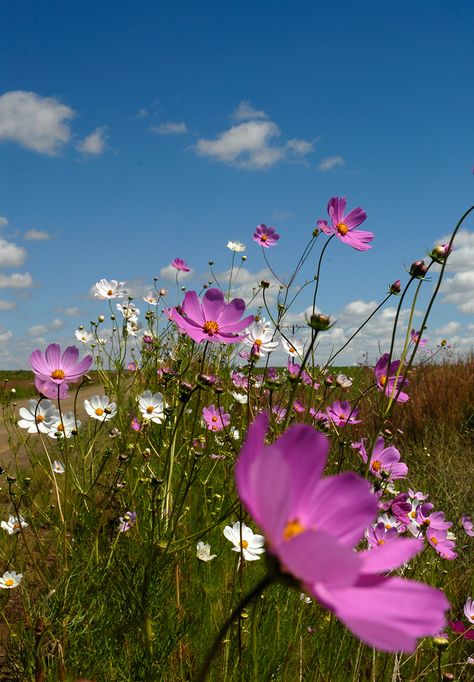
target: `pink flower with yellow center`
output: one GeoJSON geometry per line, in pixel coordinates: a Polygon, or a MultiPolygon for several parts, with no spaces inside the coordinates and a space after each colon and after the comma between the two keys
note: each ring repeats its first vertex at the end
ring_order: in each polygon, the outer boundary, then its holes
{"type": "Polygon", "coordinates": [[[325,220],[317,220],[318,228],[329,235],[336,235],[343,242],[360,251],[364,251],[372,248],[369,244],[374,238],[373,233],[355,229],[366,220],[367,215],[363,209],[359,207],[352,210],[346,215],[345,213],[347,202],[345,198],[332,197],[329,201],[327,208],[330,220],[330,224],[325,220]]]}
{"type": "Polygon", "coordinates": [[[276,244],[280,237],[276,232],[275,228],[271,227],[267,227],[264,223],[257,226],[253,236],[254,241],[255,241],[263,247],[268,248],[276,244]]]}
{"type": "Polygon", "coordinates": [[[31,354],[29,359],[30,365],[35,375],[35,383],[39,391],[49,398],[58,398],[58,388],[60,397],[67,393],[67,387],[69,383],[74,383],[89,370],[93,360],[92,356],[88,355],[79,361],[79,350],[73,346],[67,347],[65,351],[61,354],[61,350],[59,345],[54,343],[48,345],[44,353],[38,349],[31,354]]]}
{"type": "Polygon", "coordinates": [[[369,645],[384,651],[414,651],[418,637],[434,635],[445,625],[444,612],[449,606],[443,593],[422,583],[395,576],[386,577],[386,573],[402,565],[423,549],[423,540],[397,537],[366,551],[353,551],[378,513],[377,496],[371,492],[369,482],[352,472],[322,478],[329,450],[329,440],[322,434],[306,424],[295,424],[270,445],[264,444],[269,424],[267,414],[258,416],[250,428],[236,466],[236,483],[239,496],[265,537],[268,553],[274,557],[275,577],[286,581],[292,577],[298,590],[304,589],[335,614],[356,636],[369,645]]]}
{"type": "Polygon", "coordinates": [[[374,369],[374,372],[378,389],[383,392],[389,397],[393,396],[397,402],[403,403],[409,400],[409,396],[401,390],[409,382],[400,375],[396,382],[396,377],[400,362],[399,360],[393,361],[389,363],[389,354],[385,352],[379,359],[374,369]]]}
{"type": "Polygon", "coordinates": [[[208,430],[216,431],[220,431],[230,424],[230,415],[224,412],[223,408],[217,408],[212,404],[209,406],[203,408],[202,413],[206,426],[208,430]]]}
{"type": "Polygon", "coordinates": [[[246,308],[244,300],[236,298],[225,304],[223,292],[218,289],[211,288],[206,291],[201,303],[195,291],[187,291],[180,309],[173,308],[168,311],[169,318],[175,322],[180,329],[198,343],[204,341],[215,343],[236,343],[244,340],[247,335],[239,335],[238,333],[249,326],[255,320],[253,315],[240,319],[246,308]]]}

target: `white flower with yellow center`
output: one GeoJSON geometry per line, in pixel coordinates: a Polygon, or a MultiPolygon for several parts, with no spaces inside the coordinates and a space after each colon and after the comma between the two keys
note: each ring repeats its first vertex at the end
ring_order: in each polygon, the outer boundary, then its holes
{"type": "Polygon", "coordinates": [[[164,406],[163,397],[161,393],[152,394],[151,390],[147,390],[137,398],[140,411],[144,420],[156,423],[161,423],[164,419],[164,406]]]}
{"type": "Polygon", "coordinates": [[[83,329],[77,329],[76,331],[75,329],[75,334],[76,340],[84,344],[86,344],[90,343],[94,341],[94,337],[93,334],[83,329]]]}
{"type": "Polygon", "coordinates": [[[37,400],[33,399],[28,402],[28,407],[20,407],[19,414],[21,418],[18,422],[19,427],[28,430],[28,433],[49,433],[50,428],[53,421],[58,418],[59,412],[50,400],[37,400]]]}
{"type": "Polygon", "coordinates": [[[77,429],[81,426],[81,422],[77,419],[77,425],[74,413],[70,412],[62,413],[62,418],[58,411],[58,416],[51,422],[50,429],[48,432],[48,436],[55,439],[69,438],[77,433],[77,429]]]}
{"type": "Polygon", "coordinates": [[[101,279],[100,281],[95,284],[95,290],[94,295],[98,298],[104,300],[106,299],[121,298],[125,297],[127,294],[127,290],[123,288],[125,282],[121,282],[114,280],[101,279]]]}
{"type": "Polygon", "coordinates": [[[18,586],[22,579],[22,574],[18,574],[14,571],[6,571],[0,579],[0,588],[5,589],[10,589],[14,588],[18,586]]]}
{"type": "Polygon", "coordinates": [[[115,402],[111,402],[109,398],[105,395],[101,396],[95,395],[88,400],[84,399],[84,408],[89,416],[102,422],[112,419],[117,414],[117,407],[115,402]]]}
{"type": "Polygon", "coordinates": [[[211,549],[209,544],[202,542],[204,541],[198,541],[196,549],[196,555],[198,559],[204,562],[208,562],[217,557],[214,553],[212,556],[210,553],[211,549]]]}
{"type": "Polygon", "coordinates": [[[252,530],[242,521],[242,526],[238,520],[232,526],[226,526],[223,531],[224,535],[234,546],[231,550],[241,553],[244,559],[248,561],[252,561],[259,560],[261,554],[265,552],[264,546],[265,540],[263,536],[258,534],[254,534],[252,530]]]}
{"type": "Polygon", "coordinates": [[[247,336],[243,343],[246,345],[257,349],[260,356],[265,358],[265,353],[270,353],[279,345],[279,341],[273,341],[275,332],[270,322],[266,322],[265,318],[261,318],[261,319],[252,323],[246,330],[247,336]]]}
{"type": "Polygon", "coordinates": [[[299,358],[300,360],[303,359],[304,350],[304,346],[303,342],[298,339],[294,337],[287,338],[288,340],[282,337],[282,345],[285,352],[291,357],[299,358]]]}
{"type": "Polygon", "coordinates": [[[8,532],[9,535],[20,533],[21,529],[28,527],[28,524],[21,515],[16,516],[10,515],[8,521],[9,522],[1,521],[0,527],[8,532]]]}
{"type": "Polygon", "coordinates": [[[63,464],[58,460],[54,460],[52,464],[52,471],[56,474],[63,474],[65,473],[65,469],[63,464]]]}

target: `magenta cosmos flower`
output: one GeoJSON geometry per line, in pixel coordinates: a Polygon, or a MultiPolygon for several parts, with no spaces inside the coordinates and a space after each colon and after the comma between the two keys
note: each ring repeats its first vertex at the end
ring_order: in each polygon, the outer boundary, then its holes
{"type": "Polygon", "coordinates": [[[64,397],[69,383],[74,383],[89,370],[93,360],[92,356],[88,355],[79,362],[79,349],[71,345],[62,353],[59,345],[54,343],[48,345],[44,353],[38,349],[31,354],[29,359],[30,365],[35,375],[35,384],[38,390],[48,397],[55,398],[60,397],[64,397]]]}
{"type": "Polygon", "coordinates": [[[263,247],[268,248],[276,244],[280,237],[276,232],[275,228],[271,227],[268,227],[264,224],[259,224],[256,229],[253,235],[253,239],[263,247]]]}
{"type": "Polygon", "coordinates": [[[217,408],[212,404],[209,406],[203,408],[202,413],[206,426],[208,430],[216,431],[220,431],[230,424],[230,415],[224,412],[223,408],[217,408]]]}
{"type": "MultiPolygon", "coordinates": [[[[396,479],[405,478],[408,472],[408,468],[406,464],[400,461],[401,456],[399,450],[392,445],[385,447],[385,445],[383,437],[378,437],[374,446],[371,457],[369,467],[372,474],[378,478],[391,482],[396,479]]],[[[358,446],[359,453],[364,462],[367,463],[368,456],[363,441],[358,446]]]]}
{"type": "Polygon", "coordinates": [[[357,408],[352,408],[348,401],[335,401],[327,410],[327,417],[337,426],[354,425],[360,423],[361,420],[357,419],[359,412],[357,408]]]}
{"type": "Polygon", "coordinates": [[[366,220],[367,215],[363,209],[359,207],[352,210],[346,215],[345,213],[347,202],[345,198],[332,197],[329,201],[327,209],[331,223],[330,224],[325,220],[318,220],[317,223],[319,228],[324,232],[329,235],[335,234],[341,241],[360,251],[364,251],[372,248],[369,244],[374,238],[373,233],[366,231],[359,230],[355,231],[358,226],[366,220]]]}
{"type": "Polygon", "coordinates": [[[175,258],[171,263],[172,267],[179,271],[186,272],[190,272],[190,268],[186,262],[183,259],[179,258],[175,258]]]}
{"type": "Polygon", "coordinates": [[[394,361],[389,364],[389,354],[386,353],[380,357],[374,369],[374,372],[378,388],[388,396],[396,396],[396,402],[404,403],[409,400],[409,396],[400,389],[408,383],[405,378],[405,382],[400,375],[395,388],[395,381],[397,372],[400,364],[399,360],[394,361]]]}
{"type": "Polygon", "coordinates": [[[276,560],[281,575],[290,575],[325,607],[333,611],[355,635],[369,645],[385,651],[414,651],[417,637],[435,635],[445,624],[444,612],[449,606],[443,592],[421,583],[397,577],[387,577],[383,574],[402,565],[423,549],[423,540],[397,537],[387,543],[359,553],[354,550],[377,515],[377,496],[372,493],[368,482],[351,471],[322,479],[329,448],[329,440],[307,424],[295,424],[271,445],[264,445],[269,418],[263,413],[251,426],[236,466],[236,482],[239,495],[248,510],[265,535],[268,551],[276,560]]]}
{"type": "Polygon", "coordinates": [[[207,290],[201,303],[195,291],[187,291],[179,311],[173,307],[169,312],[169,317],[176,323],[180,330],[186,333],[196,342],[207,341],[218,343],[236,343],[244,340],[247,336],[237,334],[250,325],[254,319],[253,315],[240,319],[245,310],[245,302],[241,299],[234,299],[227,304],[224,301],[224,294],[218,289],[212,288],[207,290]]]}

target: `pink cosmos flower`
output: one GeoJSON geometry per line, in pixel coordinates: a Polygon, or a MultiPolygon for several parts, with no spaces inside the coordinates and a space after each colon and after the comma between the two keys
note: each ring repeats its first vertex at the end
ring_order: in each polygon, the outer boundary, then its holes
{"type": "Polygon", "coordinates": [[[474,528],[473,523],[470,517],[466,515],[463,515],[461,521],[463,528],[465,532],[468,536],[474,537],[474,528]]]}
{"type": "Polygon", "coordinates": [[[212,404],[209,406],[203,408],[202,413],[204,420],[206,424],[206,429],[214,431],[220,431],[230,424],[230,415],[224,412],[222,408],[217,408],[212,404]]]}
{"type": "Polygon", "coordinates": [[[418,506],[416,510],[416,521],[423,526],[438,530],[447,530],[453,526],[452,522],[446,521],[444,512],[432,512],[434,505],[430,503],[425,503],[418,506]]]}
{"type": "Polygon", "coordinates": [[[420,331],[417,331],[413,329],[410,331],[410,335],[412,343],[415,344],[417,343],[419,338],[418,348],[419,347],[423,347],[427,345],[427,339],[423,338],[420,339],[421,333],[420,331]]]}
{"type": "Polygon", "coordinates": [[[383,574],[405,563],[423,548],[423,540],[397,537],[389,543],[361,552],[353,551],[377,513],[377,497],[371,493],[369,483],[351,471],[322,479],[329,449],[329,440],[307,424],[295,424],[271,445],[264,445],[269,422],[267,415],[261,414],[251,425],[236,466],[236,483],[239,496],[265,535],[268,553],[274,556],[280,575],[293,577],[301,588],[313,595],[321,604],[335,613],[354,634],[369,645],[385,651],[414,651],[418,637],[436,634],[444,625],[444,612],[449,606],[443,593],[424,584],[398,577],[387,577],[383,574]]]}
{"type": "Polygon", "coordinates": [[[170,309],[169,316],[178,326],[180,330],[187,334],[196,342],[207,341],[215,343],[236,343],[244,340],[247,336],[237,334],[250,325],[254,319],[253,315],[240,319],[245,310],[245,301],[237,298],[225,304],[223,292],[218,289],[211,288],[206,291],[201,303],[195,291],[187,291],[179,312],[177,308],[170,309]]]}
{"type": "Polygon", "coordinates": [[[383,480],[392,481],[396,479],[405,478],[408,472],[408,468],[406,464],[400,461],[400,452],[392,445],[385,448],[383,437],[378,437],[374,446],[369,465],[371,473],[378,478],[383,480]]]}
{"type": "Polygon", "coordinates": [[[440,556],[445,559],[450,560],[457,558],[457,554],[454,550],[455,542],[447,538],[447,531],[445,530],[434,529],[428,528],[426,532],[426,538],[440,556]]]}
{"type": "Polygon", "coordinates": [[[348,401],[335,401],[327,410],[327,417],[337,426],[355,425],[361,422],[361,420],[357,419],[359,412],[357,408],[352,408],[348,401]]]}
{"type": "Polygon", "coordinates": [[[179,258],[175,258],[171,263],[172,267],[179,271],[186,272],[190,272],[190,268],[186,262],[183,259],[179,258]]]}
{"type": "Polygon", "coordinates": [[[398,379],[396,389],[395,386],[395,380],[398,368],[400,364],[399,359],[388,364],[389,358],[389,354],[385,352],[379,359],[374,369],[374,372],[378,388],[388,396],[397,395],[396,400],[401,403],[404,403],[409,400],[409,396],[402,391],[398,392],[400,388],[405,386],[408,382],[405,378],[404,383],[401,375],[398,379]]]}
{"type": "Polygon", "coordinates": [[[374,526],[371,526],[367,529],[366,534],[367,540],[370,547],[380,546],[392,541],[399,536],[396,527],[385,528],[385,522],[381,521],[374,526]]]}
{"type": "Polygon", "coordinates": [[[59,397],[64,397],[67,393],[69,383],[74,383],[89,370],[93,360],[92,356],[88,355],[78,362],[79,349],[71,345],[62,353],[59,345],[54,343],[48,345],[44,353],[38,349],[31,354],[29,359],[30,365],[35,375],[35,385],[40,392],[50,398],[57,398],[59,393],[59,397]]]}
{"type": "Polygon", "coordinates": [[[268,227],[264,224],[261,224],[256,227],[256,231],[253,235],[253,239],[263,247],[268,248],[276,244],[280,237],[276,232],[274,227],[268,227]]]}
{"type": "Polygon", "coordinates": [[[474,640],[474,630],[472,626],[467,626],[461,621],[449,621],[449,625],[453,631],[461,635],[465,638],[470,640],[474,640]]]}
{"type": "Polygon", "coordinates": [[[324,220],[317,220],[318,227],[324,232],[329,235],[335,234],[341,241],[351,246],[356,250],[363,251],[370,249],[369,243],[373,240],[374,236],[371,232],[359,230],[355,231],[358,226],[365,221],[367,215],[363,209],[359,207],[354,209],[345,216],[345,211],[347,203],[345,198],[332,197],[329,201],[327,208],[331,224],[324,220]]]}

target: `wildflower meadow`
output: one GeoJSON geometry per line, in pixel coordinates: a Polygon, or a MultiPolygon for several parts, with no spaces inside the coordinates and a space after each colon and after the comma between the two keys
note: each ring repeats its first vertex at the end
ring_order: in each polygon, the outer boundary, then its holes
{"type": "MultiPolygon", "coordinates": [[[[221,247],[229,263],[227,282],[214,275],[199,291],[186,289],[181,278],[190,268],[187,258],[174,258],[175,286],[165,289],[156,276],[140,299],[132,298],[117,271],[92,284],[98,316],[71,333],[71,345],[31,348],[30,373],[17,390],[14,377],[4,382],[1,396],[6,444],[0,480],[3,512],[0,531],[1,679],[13,681],[235,681],[403,682],[474,679],[473,501],[474,459],[474,357],[454,353],[447,341],[430,348],[429,322],[457,234],[474,207],[467,209],[452,230],[450,240],[419,255],[381,295],[364,322],[327,354],[320,341],[339,322],[318,306],[318,293],[344,280],[344,273],[331,271],[328,255],[333,249],[354,249],[362,262],[374,239],[365,210],[341,197],[331,197],[301,243],[264,223],[249,231],[248,244],[230,240],[221,247]],[[376,357],[349,367],[340,365],[340,354],[388,304],[395,307],[391,343],[376,357]],[[258,283],[247,301],[234,294],[249,249],[273,275],[258,283]],[[312,300],[302,324],[288,323],[303,291],[312,300]],[[287,248],[289,275],[278,273],[272,265],[272,252],[287,248]]],[[[353,295],[358,282],[344,282],[353,295]]]]}

